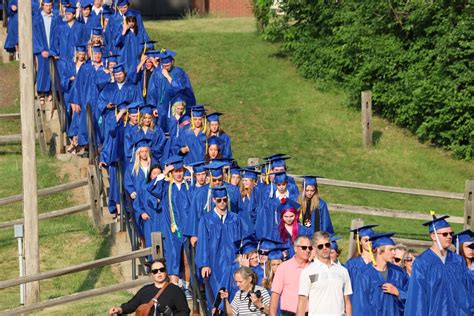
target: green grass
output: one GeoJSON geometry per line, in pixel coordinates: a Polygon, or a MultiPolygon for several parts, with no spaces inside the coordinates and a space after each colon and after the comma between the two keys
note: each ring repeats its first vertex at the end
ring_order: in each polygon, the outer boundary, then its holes
{"type": "MultiPolygon", "coordinates": [[[[360,113],[344,106],[346,96],[341,90],[321,91],[311,82],[302,78],[290,61],[281,54],[278,45],[263,41],[255,31],[253,18],[211,19],[147,22],[146,26],[151,37],[159,42],[159,46],[177,50],[176,64],[184,68],[191,78],[198,102],[208,104],[209,109],[224,112],[223,127],[232,137],[233,155],[244,166],[248,157],[261,157],[271,153],[284,152],[294,157],[288,163],[291,173],[319,175],[328,178],[404,187],[463,192],[465,179],[474,179],[474,164],[470,162],[452,160],[446,152],[418,142],[412,135],[375,116],[373,123],[378,139],[373,148],[368,150],[362,149],[361,142],[360,113]]],[[[321,186],[321,195],[327,202],[388,208],[429,213],[430,209],[457,216],[463,216],[463,201],[442,199],[321,186]]],[[[426,236],[420,221],[406,220],[335,213],[332,216],[337,233],[345,235],[353,217],[361,217],[367,222],[378,222],[381,226],[380,231],[397,231],[401,237],[422,238],[426,236]]],[[[462,225],[455,225],[457,231],[462,225]]]]}

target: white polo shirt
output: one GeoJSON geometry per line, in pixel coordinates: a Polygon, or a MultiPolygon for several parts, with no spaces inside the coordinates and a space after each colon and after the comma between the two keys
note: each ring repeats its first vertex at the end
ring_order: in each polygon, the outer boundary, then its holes
{"type": "Polygon", "coordinates": [[[338,316],[345,315],[344,295],[352,295],[352,290],[350,278],[347,269],[341,265],[331,262],[330,267],[315,258],[315,261],[302,270],[300,275],[299,294],[305,296],[309,297],[309,307],[308,309],[309,315],[328,316],[338,316]]]}

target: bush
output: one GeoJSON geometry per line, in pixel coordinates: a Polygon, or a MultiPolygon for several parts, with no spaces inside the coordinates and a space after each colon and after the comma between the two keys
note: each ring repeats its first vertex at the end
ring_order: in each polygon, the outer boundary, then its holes
{"type": "Polygon", "coordinates": [[[471,31],[474,27],[469,1],[373,1],[369,0],[345,1],[281,0],[284,15],[278,16],[270,11],[271,0],[254,0],[254,11],[259,24],[266,39],[283,42],[283,48],[291,57],[303,76],[311,79],[336,83],[349,91],[349,105],[359,108],[360,90],[372,89],[374,110],[382,116],[411,131],[423,142],[428,142],[452,151],[454,157],[461,159],[471,159],[474,155],[474,115],[472,58],[474,51],[471,31]]]}

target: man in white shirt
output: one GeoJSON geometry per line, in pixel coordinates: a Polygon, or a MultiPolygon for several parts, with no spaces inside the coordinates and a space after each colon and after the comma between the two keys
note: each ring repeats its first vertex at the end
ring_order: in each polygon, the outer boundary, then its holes
{"type": "Polygon", "coordinates": [[[317,256],[313,262],[301,272],[300,276],[298,305],[296,316],[304,316],[307,309],[309,315],[327,316],[342,316],[340,315],[352,316],[352,310],[349,296],[353,293],[348,272],[346,268],[331,261],[330,256],[331,245],[330,236],[327,232],[320,231],[313,234],[313,242],[317,256]]]}

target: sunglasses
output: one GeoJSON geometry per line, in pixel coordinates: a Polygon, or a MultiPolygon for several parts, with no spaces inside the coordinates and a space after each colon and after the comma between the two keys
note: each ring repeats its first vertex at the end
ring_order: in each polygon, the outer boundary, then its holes
{"type": "Polygon", "coordinates": [[[399,263],[404,259],[400,258],[394,257],[394,261],[397,263],[399,263]]]}
{"type": "Polygon", "coordinates": [[[327,243],[323,244],[318,244],[317,247],[320,251],[321,250],[324,248],[331,248],[331,243],[327,243]]]}
{"type": "Polygon", "coordinates": [[[163,268],[153,269],[151,271],[152,274],[157,274],[159,272],[164,273],[166,272],[166,268],[165,267],[161,267],[163,268]]]}
{"type": "Polygon", "coordinates": [[[216,198],[216,202],[219,203],[223,202],[226,203],[227,202],[227,198],[216,198]]]}
{"type": "Polygon", "coordinates": [[[404,260],[407,262],[412,262],[413,260],[413,258],[412,257],[408,257],[404,260]]]}
{"type": "Polygon", "coordinates": [[[222,181],[222,178],[214,178],[213,177],[212,182],[217,182],[222,181]]]}
{"type": "Polygon", "coordinates": [[[446,232],[442,233],[436,233],[443,236],[444,237],[448,237],[448,235],[452,237],[454,234],[453,232],[446,232]]]}
{"type": "Polygon", "coordinates": [[[304,251],[308,250],[311,251],[313,250],[313,247],[311,246],[296,246],[302,249],[304,251]]]}
{"type": "Polygon", "coordinates": [[[269,253],[269,251],[263,250],[259,250],[258,253],[260,255],[267,256],[269,253]]]}

